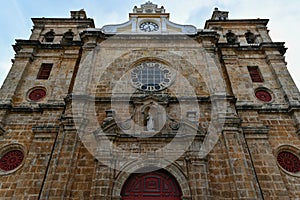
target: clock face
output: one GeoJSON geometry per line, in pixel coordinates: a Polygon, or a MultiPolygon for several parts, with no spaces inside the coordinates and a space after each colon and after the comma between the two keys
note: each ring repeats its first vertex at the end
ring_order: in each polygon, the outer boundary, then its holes
{"type": "Polygon", "coordinates": [[[174,72],[165,65],[157,62],[144,62],[135,67],[131,72],[131,81],[134,87],[135,87],[141,90],[150,92],[163,90],[164,89],[168,87],[173,81],[175,77],[175,72],[174,72]]]}
{"type": "Polygon", "coordinates": [[[156,23],[152,22],[145,22],[141,23],[139,27],[141,28],[139,29],[145,32],[149,32],[158,31],[159,29],[159,27],[156,23]]]}

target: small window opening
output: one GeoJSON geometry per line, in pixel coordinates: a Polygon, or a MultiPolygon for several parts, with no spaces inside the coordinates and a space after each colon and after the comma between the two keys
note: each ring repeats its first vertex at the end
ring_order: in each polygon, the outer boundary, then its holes
{"type": "Polygon", "coordinates": [[[71,30],[71,28],[69,31],[64,34],[63,39],[62,41],[65,42],[72,42],[73,40],[74,34],[71,30]]]}
{"type": "Polygon", "coordinates": [[[226,34],[227,43],[230,44],[235,44],[237,42],[237,38],[235,34],[230,31],[226,34]]]}
{"type": "Polygon", "coordinates": [[[259,69],[258,66],[248,66],[248,70],[251,78],[252,80],[252,82],[263,82],[263,79],[259,69]]]}
{"type": "Polygon", "coordinates": [[[54,41],[55,33],[52,28],[50,31],[45,34],[45,41],[48,42],[53,42],[54,41]]]}
{"type": "Polygon", "coordinates": [[[245,32],[245,37],[247,41],[248,44],[254,44],[256,41],[256,36],[252,33],[249,31],[246,33],[245,32]]]}
{"type": "Polygon", "coordinates": [[[50,75],[50,74],[53,64],[44,63],[42,64],[37,76],[37,79],[48,79],[50,75]]]}

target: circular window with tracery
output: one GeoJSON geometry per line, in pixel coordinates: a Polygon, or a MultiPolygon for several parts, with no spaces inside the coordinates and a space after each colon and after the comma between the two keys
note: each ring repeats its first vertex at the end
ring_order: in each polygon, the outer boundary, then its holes
{"type": "Polygon", "coordinates": [[[35,88],[31,89],[31,91],[29,93],[28,98],[32,101],[39,101],[43,99],[46,95],[46,90],[43,88],[38,87],[40,88],[35,88]]]}
{"type": "Polygon", "coordinates": [[[170,86],[173,81],[174,81],[176,74],[173,70],[166,65],[162,63],[153,61],[149,62],[145,62],[141,63],[131,70],[131,82],[133,86],[140,90],[149,92],[153,92],[162,90],[170,86]]]}
{"type": "Polygon", "coordinates": [[[10,150],[2,155],[0,159],[0,169],[5,172],[8,172],[17,169],[23,163],[24,157],[24,153],[20,150],[10,150]]]}
{"type": "Polygon", "coordinates": [[[277,156],[277,161],[280,166],[285,170],[291,173],[298,173],[300,170],[300,161],[299,157],[292,153],[287,151],[281,151],[283,152],[279,152],[277,156]]]}
{"type": "Polygon", "coordinates": [[[264,102],[270,102],[272,100],[272,96],[271,95],[268,91],[260,89],[255,92],[255,96],[260,100],[264,102]]]}

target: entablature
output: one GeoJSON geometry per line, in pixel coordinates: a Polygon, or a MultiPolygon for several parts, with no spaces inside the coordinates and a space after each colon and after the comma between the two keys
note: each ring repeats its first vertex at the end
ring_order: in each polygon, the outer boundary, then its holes
{"type": "Polygon", "coordinates": [[[287,49],[284,44],[286,44],[283,42],[263,42],[259,44],[246,44],[242,45],[238,43],[233,44],[223,43],[218,43],[217,46],[220,49],[235,49],[238,51],[265,51],[270,49],[274,50],[278,50],[282,56],[284,55],[287,49]]]}
{"type": "Polygon", "coordinates": [[[74,41],[67,43],[43,43],[38,40],[16,40],[16,42],[13,46],[14,51],[17,53],[23,48],[25,47],[28,48],[48,49],[62,49],[67,46],[76,47],[74,46],[79,46],[79,47],[83,45],[81,41],[74,41]]]}

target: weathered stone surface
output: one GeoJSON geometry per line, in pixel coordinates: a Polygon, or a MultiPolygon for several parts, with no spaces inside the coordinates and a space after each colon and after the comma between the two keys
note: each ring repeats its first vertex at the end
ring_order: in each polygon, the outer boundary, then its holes
{"type": "Polygon", "coordinates": [[[93,20],[88,18],[83,10],[71,12],[71,18],[33,18],[34,28],[30,40],[18,40],[14,47],[16,54],[12,68],[0,91],[0,158],[10,150],[17,149],[24,153],[24,162],[14,170],[6,171],[0,168],[0,196],[5,199],[121,199],[123,186],[127,179],[135,172],[155,167],[163,167],[170,178],[177,181],[182,193],[182,199],[300,199],[300,174],[289,172],[277,163],[277,154],[282,151],[288,151],[300,158],[300,100],[300,95],[287,69],[284,59],[285,48],[282,43],[273,43],[266,27],[268,20],[262,19],[232,20],[228,18],[228,12],[215,10],[212,19],[206,21],[205,29],[194,33],[193,26],[176,25],[169,21],[169,14],[154,4],[148,2],[130,14],[130,21],[122,25],[108,26],[103,30],[95,29],[93,20]],[[132,71],[145,61],[160,62],[172,72],[174,77],[164,90],[148,92],[139,90],[131,84],[132,71]],[[138,24],[148,20],[161,26],[158,32],[140,32],[138,24]],[[45,79],[36,79],[42,63],[53,64],[49,77],[45,79]],[[38,101],[31,100],[28,96],[33,88],[44,88],[46,96],[38,101]],[[248,70],[248,66],[258,66],[261,82],[254,82],[248,70]],[[270,93],[272,99],[268,102],[258,99],[255,92],[259,89],[270,93]],[[151,128],[147,127],[150,114],[153,119],[151,128]],[[54,34],[53,41],[49,42],[49,32],[54,34]],[[138,13],[144,9],[151,13],[138,13]]]}

